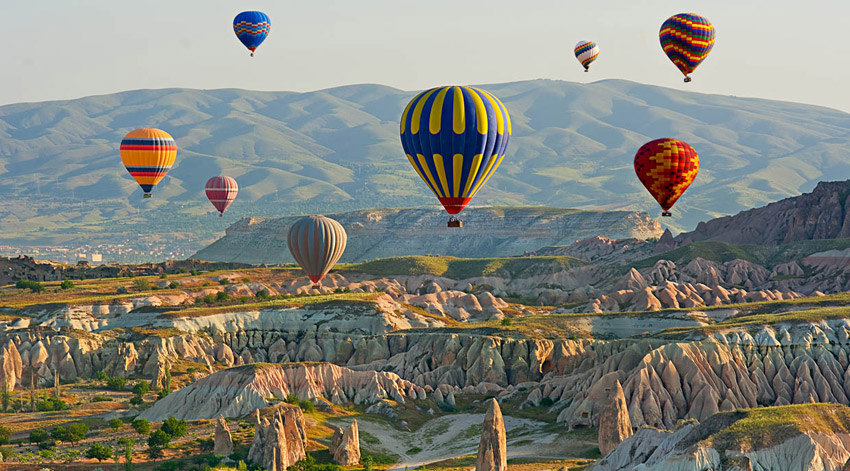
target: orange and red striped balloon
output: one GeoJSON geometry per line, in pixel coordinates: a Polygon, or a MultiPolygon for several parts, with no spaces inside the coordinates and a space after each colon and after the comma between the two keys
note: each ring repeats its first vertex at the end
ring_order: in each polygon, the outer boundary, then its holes
{"type": "Polygon", "coordinates": [[[207,181],[205,185],[205,191],[206,195],[210,201],[219,212],[221,217],[235,199],[238,193],[238,184],[234,178],[227,176],[214,176],[207,181]]]}
{"type": "Polygon", "coordinates": [[[120,155],[123,163],[130,174],[143,190],[145,198],[150,198],[152,189],[164,178],[176,159],[177,147],[175,142],[171,135],[164,131],[152,128],[142,128],[129,132],[123,139],[120,146],[120,155]]]}
{"type": "Polygon", "coordinates": [[[670,209],[694,180],[699,170],[699,158],[695,150],[688,144],[677,139],[663,138],[646,143],[639,149],[634,159],[635,172],[642,183],[663,209],[662,216],[671,216],[670,209]]]}

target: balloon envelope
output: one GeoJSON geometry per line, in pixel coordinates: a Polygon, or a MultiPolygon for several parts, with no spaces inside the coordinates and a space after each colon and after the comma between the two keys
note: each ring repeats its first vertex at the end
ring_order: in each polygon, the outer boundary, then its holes
{"type": "Polygon", "coordinates": [[[176,144],[171,135],[164,131],[152,128],[142,128],[130,132],[123,139],[120,146],[120,155],[123,163],[130,174],[141,187],[145,193],[145,197],[149,197],[152,190],[164,177],[175,161],[177,150],[176,144]]]}
{"type": "Polygon", "coordinates": [[[347,241],[347,235],[342,225],[336,221],[321,215],[304,217],[295,222],[288,233],[287,243],[291,253],[295,260],[307,274],[310,280],[315,284],[319,283],[341,257],[346,247],[347,241]]]}
{"type": "Polygon", "coordinates": [[[477,88],[454,86],[446,86],[425,91],[411,100],[401,117],[400,130],[402,146],[412,166],[450,214],[460,213],[497,169],[504,157],[511,133],[511,123],[507,108],[493,95],[477,88]]]}
{"type": "Polygon", "coordinates": [[[592,41],[579,41],[576,45],[574,51],[577,59],[585,69],[586,72],[591,64],[598,57],[599,51],[598,45],[592,41]]]}
{"type": "Polygon", "coordinates": [[[253,53],[267,37],[270,31],[270,19],[266,14],[258,11],[245,11],[237,15],[234,19],[233,24],[234,32],[243,45],[253,53]]]}
{"type": "Polygon", "coordinates": [[[699,170],[699,158],[695,150],[685,142],[675,139],[665,138],[651,141],[643,145],[638,151],[634,159],[635,171],[639,179],[660,205],[665,212],[669,210],[694,180],[699,170]]]}
{"type": "Polygon", "coordinates": [[[220,213],[221,216],[235,199],[238,193],[238,184],[234,178],[227,176],[216,176],[209,179],[205,185],[205,193],[209,200],[220,213]]]}
{"type": "Polygon", "coordinates": [[[708,55],[713,47],[715,40],[715,28],[707,19],[699,15],[683,13],[672,16],[663,23],[659,35],[661,45],[665,53],[674,65],[688,78],[688,74],[692,73],[708,55]]]}

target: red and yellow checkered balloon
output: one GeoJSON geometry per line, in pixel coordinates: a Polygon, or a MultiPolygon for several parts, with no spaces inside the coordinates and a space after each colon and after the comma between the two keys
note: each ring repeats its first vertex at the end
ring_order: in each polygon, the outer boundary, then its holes
{"type": "Polygon", "coordinates": [[[694,180],[699,170],[699,157],[694,149],[688,144],[677,139],[663,138],[646,143],[640,148],[635,156],[634,163],[635,171],[639,179],[660,205],[664,211],[664,216],[669,216],[669,210],[694,180]]]}

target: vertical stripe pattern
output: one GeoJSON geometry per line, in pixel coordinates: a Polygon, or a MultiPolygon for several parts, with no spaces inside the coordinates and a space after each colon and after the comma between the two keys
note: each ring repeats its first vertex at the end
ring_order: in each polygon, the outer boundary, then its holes
{"type": "Polygon", "coordinates": [[[660,205],[665,212],[669,210],[694,180],[699,170],[699,158],[696,152],[689,144],[675,139],[665,138],[651,141],[643,145],[636,154],[634,161],[635,171],[639,179],[660,205]]]}
{"type": "Polygon", "coordinates": [[[205,193],[209,200],[220,213],[221,216],[235,199],[238,193],[238,184],[234,178],[227,176],[214,176],[207,181],[205,185],[205,193]]]}
{"type": "Polygon", "coordinates": [[[695,70],[708,55],[713,47],[715,40],[715,28],[707,19],[699,15],[683,13],[672,16],[663,23],[659,35],[660,42],[664,52],[673,63],[686,77],[695,70]]]}
{"type": "Polygon", "coordinates": [[[237,15],[233,22],[233,28],[236,35],[240,42],[253,53],[261,44],[266,38],[270,32],[270,19],[266,14],[258,11],[245,11],[237,15]]]}
{"type": "Polygon", "coordinates": [[[289,231],[287,241],[290,252],[296,261],[307,274],[312,283],[319,283],[341,257],[346,247],[347,241],[347,235],[342,225],[333,219],[320,215],[304,217],[295,222],[289,231]]]}
{"type": "Polygon", "coordinates": [[[130,174],[141,187],[146,195],[150,194],[152,190],[165,176],[176,160],[177,147],[175,141],[169,134],[162,130],[151,128],[142,128],[130,132],[123,139],[120,146],[120,155],[123,163],[130,174]]]}
{"type": "Polygon", "coordinates": [[[596,60],[599,54],[599,47],[594,41],[579,41],[575,47],[574,52],[577,59],[585,69],[587,71],[591,63],[596,60]]]}
{"type": "Polygon", "coordinates": [[[439,200],[449,214],[456,214],[462,211],[498,167],[505,154],[511,133],[511,123],[507,109],[496,97],[482,90],[470,87],[448,86],[431,89],[417,95],[406,107],[401,117],[400,128],[401,143],[409,162],[420,177],[439,200]]]}

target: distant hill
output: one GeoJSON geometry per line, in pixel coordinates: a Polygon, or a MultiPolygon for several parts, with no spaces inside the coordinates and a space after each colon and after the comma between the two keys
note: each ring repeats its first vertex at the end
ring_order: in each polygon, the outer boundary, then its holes
{"type": "MultiPolygon", "coordinates": [[[[402,154],[398,136],[398,120],[402,109],[415,92],[376,85],[355,85],[306,93],[176,89],[132,91],[65,101],[0,106],[0,244],[53,243],[119,239],[130,245],[143,233],[158,244],[178,243],[197,248],[212,240],[229,224],[249,215],[273,217],[297,214],[436,204],[402,154]],[[142,201],[140,191],[119,162],[118,145],[125,132],[141,126],[161,127],[174,135],[180,148],[176,165],[154,193],[154,199],[142,201]],[[224,219],[211,218],[212,208],[203,196],[203,182],[219,172],[238,179],[242,192],[224,219]]],[[[479,205],[540,205],[600,210],[616,209],[660,212],[634,176],[631,161],[638,146],[653,138],[673,136],[691,143],[701,156],[701,174],[665,222],[675,231],[693,229],[699,221],[732,213],[811,190],[820,179],[850,178],[850,161],[844,157],[850,141],[850,115],[824,107],[687,92],[617,80],[583,84],[546,80],[483,85],[504,101],[512,116],[514,134],[505,163],[474,201],[479,205]]]]}
{"type": "Polygon", "coordinates": [[[744,245],[778,245],[811,240],[850,238],[850,181],[820,182],[812,192],[775,202],[762,207],[752,209],[730,216],[723,217],[699,224],[694,231],[683,233],[674,238],[667,234],[659,243],[659,247],[664,249],[683,246],[696,242],[713,241],[744,245]]]}
{"type": "MultiPolygon", "coordinates": [[[[552,208],[522,208],[491,207],[487,208],[471,208],[464,211],[464,228],[446,228],[446,215],[441,210],[424,208],[406,209],[365,210],[331,215],[345,227],[348,235],[348,245],[341,261],[352,262],[410,255],[443,255],[474,258],[515,256],[548,245],[566,244],[598,234],[614,237],[659,237],[662,232],[661,226],[645,213],[618,211],[582,211],[552,208]]],[[[277,219],[244,219],[228,228],[225,236],[191,257],[199,260],[259,264],[274,264],[294,262],[285,243],[289,229],[298,217],[286,217],[277,219]]]]}

